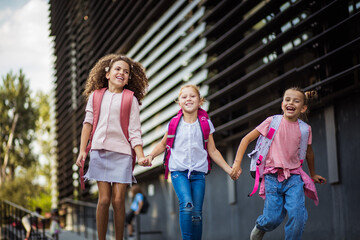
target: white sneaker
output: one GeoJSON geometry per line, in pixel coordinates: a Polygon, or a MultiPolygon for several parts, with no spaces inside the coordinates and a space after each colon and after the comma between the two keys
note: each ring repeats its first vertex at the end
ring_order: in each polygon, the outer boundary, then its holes
{"type": "Polygon", "coordinates": [[[259,229],[255,226],[251,232],[250,236],[250,240],[262,240],[265,233],[266,232],[259,229]]]}

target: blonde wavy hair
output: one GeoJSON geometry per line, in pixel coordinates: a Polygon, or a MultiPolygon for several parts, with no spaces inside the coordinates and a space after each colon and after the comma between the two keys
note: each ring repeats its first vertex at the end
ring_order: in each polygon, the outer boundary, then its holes
{"type": "Polygon", "coordinates": [[[179,99],[182,93],[185,88],[192,88],[197,94],[200,100],[200,106],[202,106],[206,100],[205,98],[200,95],[200,89],[197,85],[191,84],[186,84],[181,87],[179,92],[178,97],[175,101],[177,104],[179,101],[179,99]]]}
{"type": "Polygon", "coordinates": [[[145,97],[147,91],[148,83],[148,79],[146,75],[144,67],[140,63],[133,60],[123,55],[115,54],[109,54],[99,59],[91,70],[87,79],[85,89],[83,93],[87,101],[90,94],[94,91],[101,88],[108,87],[108,79],[106,78],[106,74],[111,68],[115,62],[122,60],[128,64],[130,68],[129,80],[128,84],[124,88],[128,89],[134,92],[134,96],[138,99],[139,104],[141,104],[141,100],[145,97]]]}

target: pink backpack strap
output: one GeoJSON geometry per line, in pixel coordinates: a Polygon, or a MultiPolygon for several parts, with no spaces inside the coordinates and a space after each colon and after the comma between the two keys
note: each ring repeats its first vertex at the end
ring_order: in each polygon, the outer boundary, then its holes
{"type": "MultiPolygon", "coordinates": [[[[209,139],[210,132],[210,128],[209,124],[208,119],[209,118],[207,112],[201,108],[199,108],[198,113],[198,117],[203,136],[204,146],[204,148],[207,152],[207,147],[209,139]]],[[[210,172],[212,163],[210,156],[207,153],[208,167],[208,172],[210,172]]]]}
{"type": "Polygon", "coordinates": [[[169,125],[168,129],[168,133],[166,142],[166,146],[164,158],[165,175],[165,179],[169,178],[168,177],[169,170],[168,167],[169,160],[171,152],[171,148],[173,147],[175,139],[176,131],[177,127],[182,116],[182,111],[180,108],[177,115],[171,119],[169,125]]]}
{"type": "MultiPolygon", "coordinates": [[[[121,107],[120,112],[120,122],[122,130],[127,140],[129,141],[129,133],[128,129],[130,117],[132,103],[134,94],[135,93],[130,90],[126,89],[124,89],[122,95],[121,107]]],[[[132,149],[132,169],[134,170],[135,165],[136,161],[136,155],[134,149],[132,149]]]]}
{"type": "Polygon", "coordinates": [[[100,114],[100,111],[102,99],[105,92],[107,88],[103,88],[101,89],[95,90],[93,96],[93,124],[89,142],[86,149],[86,153],[88,154],[88,153],[91,148],[92,139],[97,126],[100,114]]]}
{"type": "Polygon", "coordinates": [[[247,196],[252,196],[256,192],[258,188],[260,183],[260,179],[263,178],[263,173],[265,165],[265,160],[267,156],[270,147],[274,138],[276,132],[279,127],[280,124],[282,119],[282,115],[274,115],[272,120],[269,126],[268,134],[264,137],[258,136],[261,140],[261,142],[257,142],[258,153],[255,154],[256,158],[256,162],[255,181],[254,186],[252,192],[247,196]]]}
{"type": "MultiPolygon", "coordinates": [[[[107,88],[101,88],[103,89],[98,89],[94,91],[93,96],[93,118],[92,131],[90,137],[89,142],[86,148],[86,155],[90,151],[92,142],[92,139],[97,126],[100,114],[100,111],[102,99],[105,92],[107,88]]],[[[84,166],[85,162],[83,161],[82,160],[82,165],[80,169],[80,175],[81,189],[85,190],[84,175],[84,166]]]]}

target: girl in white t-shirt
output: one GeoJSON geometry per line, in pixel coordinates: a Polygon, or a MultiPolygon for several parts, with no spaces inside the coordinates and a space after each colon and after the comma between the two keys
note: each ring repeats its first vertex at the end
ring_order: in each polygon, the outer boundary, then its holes
{"type": "MultiPolygon", "coordinates": [[[[205,174],[208,173],[208,162],[207,155],[208,153],[212,160],[234,179],[237,179],[238,174],[231,169],[217,149],[213,137],[214,127],[209,119],[210,132],[206,151],[204,147],[202,132],[198,117],[198,111],[204,100],[200,95],[199,88],[194,85],[186,85],[181,88],[178,98],[178,103],[182,110],[182,116],[177,127],[175,141],[171,153],[168,166],[171,176],[172,183],[179,201],[179,211],[180,227],[182,235],[182,239],[193,239],[200,240],[202,235],[202,208],[205,190],[205,174]]],[[[151,166],[151,161],[157,156],[165,151],[168,137],[171,138],[167,131],[159,144],[157,144],[147,159],[138,164],[145,166],[151,166]]]]}

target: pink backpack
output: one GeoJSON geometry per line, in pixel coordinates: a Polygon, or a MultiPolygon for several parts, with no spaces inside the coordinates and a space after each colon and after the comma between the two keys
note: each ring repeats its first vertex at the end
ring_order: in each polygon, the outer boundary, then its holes
{"type": "MultiPolygon", "coordinates": [[[[134,92],[127,89],[123,89],[123,91],[120,112],[120,122],[122,130],[127,140],[129,139],[129,135],[128,131],[129,121],[134,92]]],[[[91,134],[89,142],[86,149],[86,153],[87,155],[91,148],[92,139],[96,129],[99,120],[101,104],[103,96],[107,88],[103,88],[94,91],[93,98],[93,125],[91,134]]],[[[84,177],[84,161],[80,170],[81,189],[85,189],[84,177]]],[[[132,168],[134,169],[136,161],[136,155],[134,149],[132,149],[132,162],[133,160],[132,168]]]]}
{"type": "MultiPolygon", "coordinates": [[[[171,149],[173,148],[175,140],[176,135],[176,131],[180,120],[183,114],[181,109],[180,109],[177,115],[171,119],[170,124],[169,122],[168,134],[166,142],[166,146],[164,158],[165,174],[165,180],[166,178],[167,180],[169,171],[168,166],[171,153],[171,149]]],[[[208,121],[209,118],[207,112],[201,108],[199,108],[198,111],[198,116],[199,122],[202,132],[204,145],[204,149],[207,150],[207,146],[210,132],[210,127],[208,121]]],[[[210,172],[212,163],[209,154],[207,154],[208,166],[208,173],[210,172]]]]}

